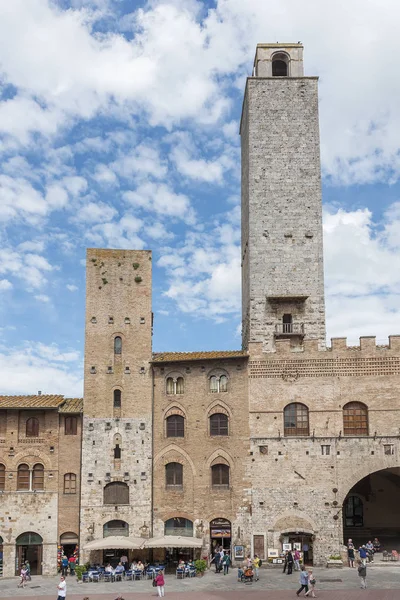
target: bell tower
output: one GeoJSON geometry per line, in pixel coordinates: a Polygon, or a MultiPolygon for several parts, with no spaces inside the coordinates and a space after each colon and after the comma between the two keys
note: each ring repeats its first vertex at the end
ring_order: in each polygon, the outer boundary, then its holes
{"type": "Polygon", "coordinates": [[[253,75],[247,79],[241,122],[242,180],[242,331],[243,347],[247,348],[252,343],[261,343],[264,351],[274,351],[276,339],[290,339],[293,346],[301,347],[303,340],[316,339],[320,348],[325,347],[325,324],[323,258],[322,209],[318,107],[318,77],[303,76],[303,45],[285,44],[257,44],[253,75]]]}

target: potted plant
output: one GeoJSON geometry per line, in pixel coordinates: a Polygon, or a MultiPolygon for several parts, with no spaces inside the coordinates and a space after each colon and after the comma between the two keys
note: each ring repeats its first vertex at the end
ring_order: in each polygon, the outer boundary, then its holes
{"type": "Polygon", "coordinates": [[[203,576],[205,571],[207,567],[207,563],[206,560],[200,559],[194,561],[195,569],[196,567],[196,572],[197,576],[203,576]]]}
{"type": "Polygon", "coordinates": [[[78,582],[82,582],[82,576],[83,572],[87,571],[87,565],[76,565],[75,568],[75,572],[77,579],[78,582]]]}
{"type": "Polygon", "coordinates": [[[342,556],[339,554],[331,554],[327,560],[327,568],[342,568],[343,564],[342,556]]]}

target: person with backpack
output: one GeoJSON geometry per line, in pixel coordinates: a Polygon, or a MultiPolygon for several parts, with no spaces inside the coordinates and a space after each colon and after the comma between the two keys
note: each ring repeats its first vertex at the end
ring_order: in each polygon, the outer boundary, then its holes
{"type": "Polygon", "coordinates": [[[257,554],[256,554],[253,560],[253,563],[255,575],[255,581],[258,581],[259,579],[259,568],[260,568],[262,564],[262,560],[259,558],[257,554]]]}
{"type": "Polygon", "coordinates": [[[224,575],[229,574],[230,558],[228,554],[224,554],[224,558],[223,556],[222,561],[224,575]]]}

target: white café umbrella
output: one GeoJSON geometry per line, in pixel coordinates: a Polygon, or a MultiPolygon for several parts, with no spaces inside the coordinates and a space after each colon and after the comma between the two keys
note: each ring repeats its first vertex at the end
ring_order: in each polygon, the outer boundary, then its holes
{"type": "Polygon", "coordinates": [[[165,536],[157,538],[151,538],[146,540],[144,546],[146,548],[201,548],[203,544],[202,539],[192,537],[182,536],[165,536]]]}
{"type": "Polygon", "coordinates": [[[83,550],[94,550],[117,549],[143,549],[145,539],[141,538],[133,538],[125,536],[109,536],[104,538],[91,541],[87,543],[83,546],[83,550]]]}

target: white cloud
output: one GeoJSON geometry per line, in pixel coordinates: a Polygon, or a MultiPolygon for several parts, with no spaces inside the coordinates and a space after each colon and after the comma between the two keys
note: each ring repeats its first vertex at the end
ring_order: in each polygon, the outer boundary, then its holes
{"type": "Polygon", "coordinates": [[[45,274],[58,268],[58,266],[53,266],[43,257],[39,255],[30,253],[26,254],[9,248],[4,247],[0,253],[0,274],[7,274],[24,282],[28,287],[28,291],[35,290],[43,287],[47,282],[45,274]]]}
{"type": "Polygon", "coordinates": [[[98,164],[95,171],[92,175],[92,178],[96,180],[99,184],[115,184],[118,180],[116,174],[110,168],[103,164],[98,164]]]}
{"type": "Polygon", "coordinates": [[[192,207],[189,199],[186,195],[174,192],[167,184],[149,183],[140,184],[135,191],[128,191],[123,194],[124,200],[130,204],[147,210],[166,217],[175,217],[184,221],[188,224],[194,224],[195,220],[195,213],[192,207]]]}
{"type": "Polygon", "coordinates": [[[89,202],[82,207],[78,212],[76,216],[76,220],[86,223],[93,223],[106,222],[111,220],[115,217],[117,213],[116,209],[108,205],[103,202],[89,202]]]}
{"type": "Polygon", "coordinates": [[[45,303],[49,303],[50,301],[50,297],[46,295],[42,294],[39,294],[34,296],[34,298],[39,302],[45,303]]]}
{"type": "Polygon", "coordinates": [[[55,394],[59,393],[72,397],[81,397],[83,391],[81,354],[74,350],[60,351],[56,345],[47,346],[33,341],[24,343],[17,347],[0,346],[0,377],[2,381],[2,393],[7,395],[36,393],[38,389],[44,393],[55,394]]]}
{"type": "Polygon", "coordinates": [[[107,247],[112,248],[143,249],[145,245],[143,240],[139,237],[138,232],[142,229],[143,221],[129,214],[125,214],[119,221],[100,224],[93,226],[91,230],[87,232],[86,236],[89,241],[99,246],[106,244],[107,247]]]}
{"type": "Polygon", "coordinates": [[[78,290],[79,289],[76,285],[72,284],[67,284],[66,287],[70,292],[74,292],[78,290]]]}
{"type": "Polygon", "coordinates": [[[120,158],[111,165],[112,169],[116,171],[121,176],[128,179],[135,177],[135,179],[146,179],[150,176],[157,179],[165,178],[167,174],[167,167],[165,163],[161,158],[158,149],[144,144],[140,144],[128,153],[124,153],[120,158]]]}
{"type": "Polygon", "coordinates": [[[10,290],[13,286],[12,284],[9,280],[5,279],[1,279],[0,282],[0,291],[5,291],[10,290]]]}

